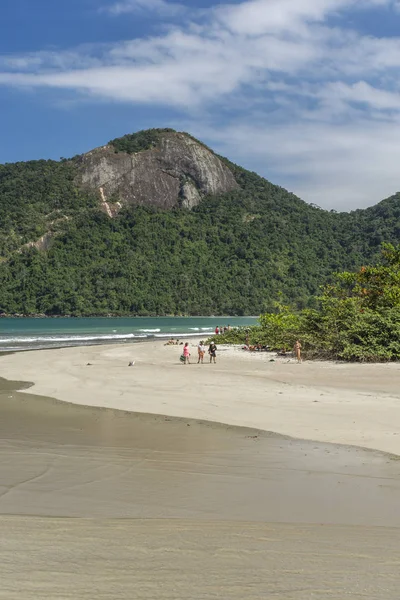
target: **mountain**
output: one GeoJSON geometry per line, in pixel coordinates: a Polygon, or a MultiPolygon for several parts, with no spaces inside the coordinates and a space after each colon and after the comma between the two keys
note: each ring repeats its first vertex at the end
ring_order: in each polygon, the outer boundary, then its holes
{"type": "Polygon", "coordinates": [[[169,130],[150,130],[115,140],[104,146],[82,156],[79,161],[78,185],[90,191],[99,192],[104,210],[111,216],[117,215],[123,206],[134,205],[154,206],[163,209],[169,209],[177,207],[192,208],[200,203],[202,198],[207,195],[217,195],[239,189],[231,170],[207,147],[187,135],[169,130]]]}
{"type": "Polygon", "coordinates": [[[62,315],[154,314],[256,314],[271,308],[275,300],[280,299],[301,308],[315,305],[314,296],[334,271],[353,268],[376,259],[381,241],[399,242],[400,238],[400,195],[396,195],[371,208],[350,213],[334,213],[309,205],[285,190],[217,155],[190,135],[167,129],[157,129],[124,136],[84,155],[58,161],[37,161],[0,165],[0,310],[7,313],[62,315]]]}

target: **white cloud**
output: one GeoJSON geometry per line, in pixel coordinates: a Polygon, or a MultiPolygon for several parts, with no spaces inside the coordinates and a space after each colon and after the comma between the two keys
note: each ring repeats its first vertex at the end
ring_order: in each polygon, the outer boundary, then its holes
{"type": "Polygon", "coordinates": [[[354,104],[362,104],[378,110],[400,110],[400,93],[377,89],[364,81],[360,81],[351,85],[340,82],[329,84],[319,92],[319,97],[331,100],[339,100],[345,103],[354,104]]]}
{"type": "Polygon", "coordinates": [[[194,134],[206,133],[207,137],[222,154],[229,150],[232,158],[238,163],[265,173],[266,177],[272,173],[278,176],[276,183],[320,206],[340,210],[348,210],[372,204],[400,190],[400,179],[398,173],[400,158],[399,138],[400,134],[400,121],[379,123],[360,120],[350,124],[333,126],[323,123],[314,123],[311,128],[307,122],[279,126],[241,125],[214,132],[211,127],[198,128],[194,134]]]}
{"type": "Polygon", "coordinates": [[[154,12],[162,16],[172,16],[184,11],[183,5],[165,0],[122,0],[122,1],[114,3],[104,9],[111,14],[118,16],[123,14],[147,11],[150,12],[154,12]]]}
{"type": "MultiPolygon", "coordinates": [[[[391,0],[243,0],[237,4],[220,5],[197,15],[184,25],[177,23],[159,35],[130,40],[111,45],[81,47],[68,52],[41,52],[24,56],[0,57],[0,84],[21,87],[46,87],[74,91],[88,98],[176,107],[198,137],[204,137],[229,155],[262,172],[280,184],[290,186],[307,200],[323,206],[348,208],[372,203],[400,188],[396,181],[400,152],[397,147],[400,131],[400,37],[374,37],[340,25],[340,16],[350,10],[355,23],[357,11],[372,8],[389,11],[395,7],[391,0]]],[[[177,10],[182,6],[161,0],[135,0],[111,5],[115,13],[143,8],[155,11],[177,10]]]]}
{"type": "Polygon", "coordinates": [[[323,22],[328,14],[337,13],[343,9],[349,8],[364,9],[370,6],[379,6],[388,4],[391,0],[250,0],[237,5],[224,5],[216,9],[216,13],[229,29],[235,32],[244,33],[251,35],[262,35],[266,32],[287,31],[304,30],[305,23],[323,22]]]}

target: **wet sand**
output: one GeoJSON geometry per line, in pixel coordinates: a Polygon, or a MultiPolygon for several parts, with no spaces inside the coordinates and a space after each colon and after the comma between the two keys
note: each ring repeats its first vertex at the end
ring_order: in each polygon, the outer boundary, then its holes
{"type": "Polygon", "coordinates": [[[0,598],[6,600],[118,600],[263,600],[274,598],[281,600],[343,600],[347,598],[362,600],[397,600],[399,591],[399,532],[382,528],[357,528],[275,525],[234,522],[148,521],[108,521],[11,518],[7,517],[0,520],[3,535],[7,541],[1,553],[3,574],[1,579],[0,598]]]}
{"type": "Polygon", "coordinates": [[[400,526],[400,461],[381,453],[340,446],[295,440],[259,431],[196,421],[78,406],[44,398],[11,392],[2,395],[0,414],[0,514],[54,516],[64,517],[236,519],[244,521],[400,526]]]}
{"type": "Polygon", "coordinates": [[[207,598],[247,600],[275,597],[286,600],[359,598],[397,600],[400,583],[400,460],[378,452],[328,444],[296,440],[256,430],[198,421],[80,406],[13,391],[22,385],[0,380],[0,578],[0,599],[9,600],[65,599],[196,600],[207,598]]]}

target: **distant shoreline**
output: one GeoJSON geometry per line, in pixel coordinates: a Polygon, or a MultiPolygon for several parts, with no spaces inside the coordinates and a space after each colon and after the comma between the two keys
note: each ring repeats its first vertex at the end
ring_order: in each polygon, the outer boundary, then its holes
{"type": "Polygon", "coordinates": [[[0,318],[21,319],[27,318],[38,319],[54,319],[67,318],[76,319],[83,318],[81,319],[92,318],[144,318],[142,319],[151,318],[214,318],[218,319],[233,318],[251,318],[258,319],[260,315],[209,315],[185,314],[173,315],[169,314],[157,315],[141,315],[128,313],[123,315],[119,314],[101,314],[79,315],[72,315],[68,314],[62,315],[30,314],[23,314],[15,313],[17,314],[0,313],[0,318]]]}

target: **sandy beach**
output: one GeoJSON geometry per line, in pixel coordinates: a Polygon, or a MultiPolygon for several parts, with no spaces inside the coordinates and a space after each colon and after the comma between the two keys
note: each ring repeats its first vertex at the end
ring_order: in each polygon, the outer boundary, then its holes
{"type": "Polygon", "coordinates": [[[344,365],[274,361],[267,354],[253,355],[221,347],[216,365],[179,364],[180,348],[155,343],[85,347],[2,355],[0,389],[0,524],[2,535],[0,550],[0,599],[13,600],[57,599],[202,600],[206,597],[227,600],[259,600],[270,597],[291,600],[346,598],[397,600],[400,583],[400,459],[400,449],[396,426],[400,422],[396,381],[399,373],[398,365],[344,365]],[[31,388],[19,381],[36,383],[31,388]]]}
{"type": "MultiPolygon", "coordinates": [[[[0,374],[7,379],[28,381],[35,383],[26,393],[43,395],[78,404],[119,409],[128,411],[204,420],[259,429],[297,438],[364,447],[400,455],[400,364],[347,364],[308,362],[299,365],[293,360],[282,359],[272,362],[269,354],[248,353],[236,348],[221,347],[216,365],[179,364],[180,348],[157,342],[118,346],[97,346],[22,353],[0,357],[0,374]],[[135,363],[133,367],[127,367],[130,361],[135,363]]],[[[192,361],[197,362],[196,343],[194,339],[191,343],[192,361]]]]}

